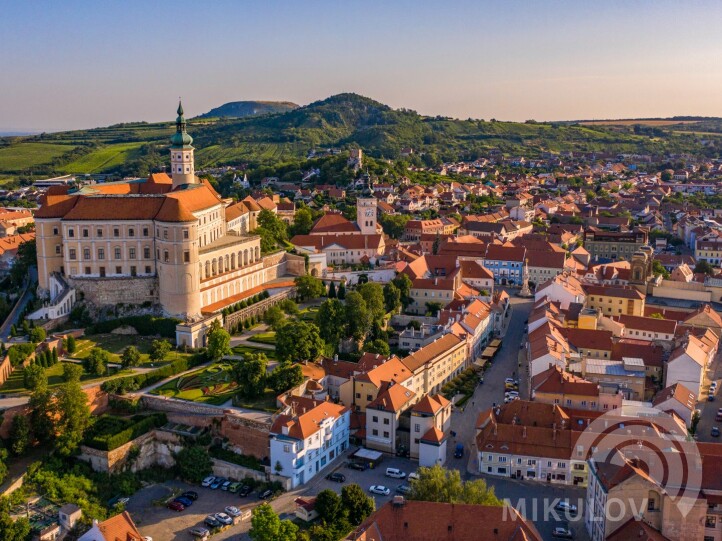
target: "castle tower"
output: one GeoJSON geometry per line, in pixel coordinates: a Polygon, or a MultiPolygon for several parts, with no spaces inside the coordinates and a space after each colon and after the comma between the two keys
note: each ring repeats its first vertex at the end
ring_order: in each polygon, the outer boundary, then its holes
{"type": "Polygon", "coordinates": [[[171,145],[170,149],[171,157],[171,173],[174,189],[183,185],[195,183],[194,160],[194,148],[192,145],[193,140],[186,130],[186,123],[182,106],[179,100],[179,105],[177,111],[176,128],[176,132],[171,138],[171,145]]]}
{"type": "Polygon", "coordinates": [[[377,199],[373,198],[357,198],[357,223],[362,235],[368,235],[377,234],[377,199]]]}

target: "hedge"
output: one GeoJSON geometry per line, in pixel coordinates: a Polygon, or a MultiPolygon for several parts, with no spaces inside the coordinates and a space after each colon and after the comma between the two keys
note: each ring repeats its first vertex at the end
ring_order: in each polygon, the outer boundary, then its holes
{"type": "Polygon", "coordinates": [[[228,449],[225,449],[219,446],[211,446],[208,452],[211,457],[226,461],[232,463],[251,469],[263,472],[265,470],[261,464],[260,460],[253,456],[240,454],[228,449]]]}
{"type": "Polygon", "coordinates": [[[26,360],[35,350],[35,345],[28,343],[24,343],[22,344],[15,344],[8,348],[8,353],[12,366],[16,366],[20,364],[26,360]]]}
{"type": "Polygon", "coordinates": [[[86,334],[92,334],[109,333],[122,326],[132,326],[141,336],[150,336],[159,335],[163,337],[174,339],[175,337],[176,325],[183,322],[179,319],[158,317],[147,315],[141,316],[130,316],[96,323],[86,328],[86,334]]]}
{"type": "Polygon", "coordinates": [[[201,353],[197,353],[187,358],[182,358],[160,368],[144,373],[118,378],[108,380],[103,383],[101,387],[103,391],[110,393],[122,394],[140,389],[190,369],[207,361],[207,358],[201,353]]]}
{"type": "Polygon", "coordinates": [[[99,418],[95,425],[90,431],[84,442],[86,446],[105,451],[111,451],[146,433],[152,429],[164,426],[167,422],[167,418],[165,413],[159,412],[146,416],[135,416],[129,421],[122,418],[110,416],[103,416],[99,418]],[[128,422],[133,423],[127,427],[128,422]]]}

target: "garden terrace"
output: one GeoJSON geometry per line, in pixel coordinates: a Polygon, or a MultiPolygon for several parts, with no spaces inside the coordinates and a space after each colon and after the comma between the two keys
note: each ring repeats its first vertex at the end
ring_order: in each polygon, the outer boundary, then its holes
{"type": "Polygon", "coordinates": [[[189,373],[174,379],[155,389],[150,393],[190,401],[220,405],[232,399],[237,390],[237,385],[232,376],[232,364],[228,362],[213,363],[206,368],[189,373]]]}
{"type": "Polygon", "coordinates": [[[87,432],[83,444],[89,447],[104,451],[111,451],[156,428],[160,428],[168,422],[165,413],[155,413],[150,415],[137,415],[130,418],[126,418],[109,415],[100,416],[87,432]]]}

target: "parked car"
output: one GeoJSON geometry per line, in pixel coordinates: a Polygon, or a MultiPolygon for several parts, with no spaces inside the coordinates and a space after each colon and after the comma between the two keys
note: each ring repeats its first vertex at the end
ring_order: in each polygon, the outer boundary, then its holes
{"type": "Polygon", "coordinates": [[[411,491],[411,487],[407,484],[401,484],[395,489],[399,494],[406,495],[410,493],[411,491]]]}
{"type": "Polygon", "coordinates": [[[462,458],[464,453],[464,447],[462,443],[457,443],[457,444],[455,448],[454,457],[457,458],[462,458]]]}
{"type": "Polygon", "coordinates": [[[226,514],[227,514],[232,517],[237,517],[241,515],[241,512],[237,507],[233,506],[226,506],[224,510],[226,514]]]}
{"type": "Polygon", "coordinates": [[[221,477],[217,477],[219,478],[215,478],[213,482],[211,483],[210,488],[214,490],[219,488],[226,480],[221,477]]]}
{"type": "Polygon", "coordinates": [[[326,479],[331,481],[336,482],[342,483],[346,481],[346,476],[338,472],[334,472],[326,476],[326,479]]]}
{"type": "Polygon", "coordinates": [[[194,503],[191,499],[181,496],[176,498],[173,500],[180,503],[185,507],[189,507],[194,503]]]}
{"type": "Polygon", "coordinates": [[[570,504],[569,502],[565,501],[560,501],[555,505],[555,509],[559,511],[568,512],[572,514],[574,514],[578,511],[576,505],[570,504]]]}
{"type": "Polygon", "coordinates": [[[167,508],[171,510],[173,510],[179,512],[183,511],[186,507],[181,503],[175,500],[173,500],[167,504],[167,508]]]}
{"type": "Polygon", "coordinates": [[[711,436],[714,437],[719,437],[720,435],[720,431],[719,427],[715,426],[711,428],[711,436]]]}
{"type": "Polygon", "coordinates": [[[363,462],[349,462],[347,466],[348,468],[360,471],[365,471],[369,467],[367,463],[363,462]]]}
{"type": "Polygon", "coordinates": [[[241,497],[245,497],[249,495],[252,491],[251,487],[247,485],[243,485],[238,491],[238,493],[241,497]]]}
{"type": "Polygon", "coordinates": [[[241,483],[239,482],[234,482],[228,487],[228,491],[232,493],[236,493],[239,489],[241,487],[241,483]]]}
{"type": "Polygon", "coordinates": [[[217,528],[221,526],[222,524],[217,519],[214,515],[208,515],[204,520],[204,524],[209,527],[212,528],[217,528]]]}
{"type": "Polygon", "coordinates": [[[215,513],[215,518],[221,523],[225,525],[231,525],[233,522],[232,518],[227,514],[222,512],[218,513],[215,513]]]}
{"type": "Polygon", "coordinates": [[[570,529],[563,526],[556,526],[552,532],[552,536],[556,538],[565,539],[573,539],[573,534],[570,529]]]}
{"type": "Polygon", "coordinates": [[[708,402],[712,402],[715,401],[715,395],[711,393],[708,396],[707,400],[708,402]]]}
{"type": "Polygon", "coordinates": [[[208,476],[202,481],[201,485],[204,487],[210,487],[215,481],[215,476],[208,476]]]}
{"type": "Polygon", "coordinates": [[[233,481],[227,480],[221,485],[221,489],[225,491],[228,491],[233,481]]]}
{"type": "Polygon", "coordinates": [[[185,491],[181,496],[185,498],[187,498],[193,501],[197,500],[199,496],[197,492],[193,491],[185,491]]]}
{"type": "Polygon", "coordinates": [[[409,473],[407,478],[409,481],[413,480],[417,480],[419,479],[419,475],[415,472],[411,472],[413,473],[409,473]]]}
{"type": "Polygon", "coordinates": [[[201,541],[207,540],[210,535],[210,531],[208,529],[201,527],[190,528],[189,532],[191,536],[201,539],[201,541]]]}
{"type": "Polygon", "coordinates": [[[384,486],[380,485],[373,485],[369,488],[369,492],[380,495],[388,496],[390,493],[390,489],[384,486]]]}
{"type": "Polygon", "coordinates": [[[406,478],[406,473],[396,468],[390,468],[390,467],[386,469],[385,474],[388,477],[396,478],[398,479],[402,479],[406,478]]]}
{"type": "Polygon", "coordinates": [[[269,498],[273,495],[273,491],[271,489],[267,489],[259,493],[259,499],[263,499],[264,500],[269,498]]]}

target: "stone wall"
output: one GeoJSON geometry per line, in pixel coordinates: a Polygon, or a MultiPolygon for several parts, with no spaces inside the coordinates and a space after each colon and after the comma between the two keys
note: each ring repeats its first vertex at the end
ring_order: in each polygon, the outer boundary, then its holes
{"type": "Polygon", "coordinates": [[[177,413],[187,415],[198,415],[213,416],[217,417],[222,415],[224,410],[220,408],[200,403],[160,396],[144,394],[141,399],[143,407],[156,411],[160,411],[168,413],[177,413]]]}
{"type": "Polygon", "coordinates": [[[265,312],[271,307],[288,298],[295,299],[296,291],[295,287],[276,294],[226,316],[223,323],[225,329],[229,331],[235,326],[241,323],[245,320],[251,317],[262,317],[265,312]]]}
{"type": "Polygon", "coordinates": [[[302,276],[306,274],[305,258],[299,255],[287,253],[285,257],[286,265],[286,273],[291,275],[298,276],[302,276]]]}
{"type": "Polygon", "coordinates": [[[159,284],[157,276],[145,277],[91,278],[68,278],[70,285],[83,293],[85,301],[99,307],[120,304],[141,304],[149,302],[155,305],[159,303],[159,284]]]}
{"type": "MultiPolygon", "coordinates": [[[[89,404],[92,414],[99,415],[108,410],[108,394],[101,390],[100,385],[95,386],[83,389],[88,397],[89,404]]],[[[12,420],[17,415],[30,415],[30,408],[25,404],[13,407],[3,410],[2,415],[2,420],[0,423],[0,438],[8,438],[12,420]]]]}
{"type": "Polygon", "coordinates": [[[233,480],[239,481],[247,477],[263,482],[271,481],[272,482],[280,482],[286,491],[290,490],[292,487],[291,479],[289,478],[270,473],[262,472],[244,467],[236,464],[213,458],[213,474],[233,480]]]}
{"type": "Polygon", "coordinates": [[[257,458],[262,459],[269,456],[269,442],[270,424],[260,422],[237,415],[226,413],[221,420],[220,433],[233,446],[234,450],[242,454],[255,456],[257,458]]]}
{"type": "Polygon", "coordinates": [[[81,445],[78,459],[88,462],[94,471],[116,473],[123,470],[126,465],[133,450],[137,449],[138,453],[130,466],[130,471],[135,472],[156,466],[167,468],[174,466],[175,462],[173,455],[183,448],[180,436],[161,430],[153,430],[111,451],[104,451],[81,445]]]}

